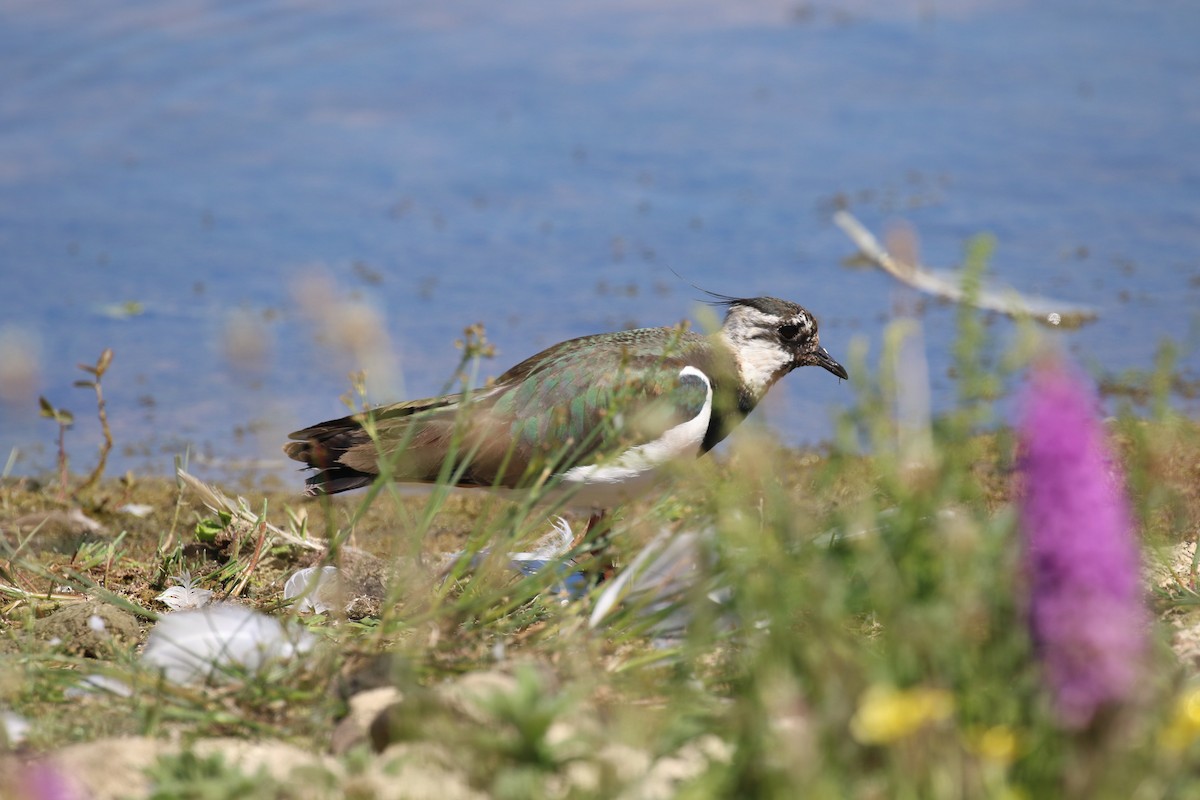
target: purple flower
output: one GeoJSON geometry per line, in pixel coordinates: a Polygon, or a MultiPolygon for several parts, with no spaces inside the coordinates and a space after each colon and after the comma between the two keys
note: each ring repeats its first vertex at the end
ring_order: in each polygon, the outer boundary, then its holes
{"type": "Polygon", "coordinates": [[[1023,491],[1021,514],[1030,596],[1030,621],[1033,637],[1061,723],[1070,728],[1085,728],[1102,707],[1122,701],[1133,692],[1146,648],[1146,614],[1141,599],[1138,551],[1119,472],[1109,457],[1104,431],[1095,413],[1096,400],[1087,385],[1060,359],[1046,359],[1035,365],[1019,431],[1022,451],[1023,491]]]}
{"type": "Polygon", "coordinates": [[[79,796],[75,793],[61,773],[54,767],[46,763],[33,763],[26,767],[22,776],[24,794],[20,796],[29,800],[78,800],[79,796]]]}

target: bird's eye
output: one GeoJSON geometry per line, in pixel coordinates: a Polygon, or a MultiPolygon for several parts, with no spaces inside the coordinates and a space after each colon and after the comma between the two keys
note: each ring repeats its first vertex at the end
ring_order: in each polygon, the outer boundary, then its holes
{"type": "Polygon", "coordinates": [[[781,326],[778,330],[780,337],[785,341],[791,341],[797,338],[800,332],[800,327],[797,325],[789,324],[781,326]]]}

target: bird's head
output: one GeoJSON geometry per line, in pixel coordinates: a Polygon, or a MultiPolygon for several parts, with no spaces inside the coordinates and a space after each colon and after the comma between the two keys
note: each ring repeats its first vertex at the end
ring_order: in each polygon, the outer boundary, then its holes
{"type": "Polygon", "coordinates": [[[720,334],[736,359],[741,380],[754,396],[761,398],[775,381],[795,368],[810,365],[820,366],[842,379],[849,378],[846,370],[820,345],[816,318],[807,310],[795,303],[770,297],[746,298],[721,298],[717,302],[726,308],[726,316],[720,334]]]}

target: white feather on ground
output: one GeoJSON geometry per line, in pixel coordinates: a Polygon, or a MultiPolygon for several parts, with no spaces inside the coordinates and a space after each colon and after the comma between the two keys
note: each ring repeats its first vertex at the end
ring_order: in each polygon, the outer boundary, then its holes
{"type": "Polygon", "coordinates": [[[188,610],[204,607],[210,603],[213,595],[213,591],[195,586],[199,579],[191,577],[190,572],[185,571],[180,575],[170,577],[174,584],[169,586],[159,595],[155,599],[165,604],[174,611],[188,610]]]}
{"type": "MultiPolygon", "coordinates": [[[[697,584],[709,580],[708,562],[711,531],[700,532],[686,531],[678,533],[663,531],[647,544],[630,565],[607,585],[596,601],[589,619],[589,626],[595,628],[619,607],[629,608],[640,618],[651,622],[645,631],[663,644],[681,638],[694,615],[688,602],[694,597],[697,584]]],[[[708,600],[718,605],[726,601],[727,589],[710,587],[704,594],[708,600]]]]}
{"type": "MultiPolygon", "coordinates": [[[[529,551],[507,553],[510,568],[524,576],[534,575],[547,568],[554,568],[563,580],[551,588],[551,593],[562,594],[570,598],[579,598],[586,592],[586,583],[581,574],[574,570],[574,561],[566,558],[574,544],[575,537],[568,521],[560,516],[548,533],[540,537],[529,551]]],[[[440,567],[443,572],[448,572],[466,556],[465,550],[445,555],[441,558],[440,567]]],[[[491,548],[484,547],[470,558],[470,568],[476,568],[491,552],[491,548]]]]}
{"type": "Polygon", "coordinates": [[[341,584],[337,567],[327,565],[322,567],[311,567],[300,569],[288,578],[283,587],[283,596],[285,600],[296,600],[294,607],[299,612],[324,613],[333,610],[342,592],[341,584]]]}
{"type": "Polygon", "coordinates": [[[118,512],[128,514],[140,518],[144,518],[148,516],[154,511],[154,507],[146,504],[128,503],[116,509],[118,512]]]}
{"type": "Polygon", "coordinates": [[[271,664],[281,662],[308,651],[315,644],[312,635],[300,629],[285,627],[279,620],[243,606],[219,602],[196,610],[180,611],[164,616],[150,632],[141,660],[149,666],[162,670],[168,680],[177,683],[234,679],[242,675],[259,673],[271,664]]]}
{"type": "Polygon", "coordinates": [[[14,748],[24,743],[30,729],[30,723],[24,718],[11,711],[1,711],[0,716],[0,728],[3,732],[3,741],[10,747],[14,748]]]}
{"type": "MultiPolygon", "coordinates": [[[[560,516],[549,532],[538,539],[530,551],[509,553],[508,556],[514,567],[525,574],[539,570],[549,562],[562,558],[572,549],[574,535],[569,523],[560,516]]],[[[488,549],[484,549],[480,555],[486,554],[488,549]]]]}
{"type": "Polygon", "coordinates": [[[64,698],[69,699],[76,699],[87,696],[109,694],[121,697],[131,697],[134,691],[129,685],[118,679],[100,674],[92,674],[82,678],[75,686],[69,687],[64,690],[64,698]]]}

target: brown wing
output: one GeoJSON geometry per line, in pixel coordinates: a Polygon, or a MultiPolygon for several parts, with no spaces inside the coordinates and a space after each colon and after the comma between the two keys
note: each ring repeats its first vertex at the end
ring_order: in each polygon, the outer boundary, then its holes
{"type": "Polygon", "coordinates": [[[594,463],[607,455],[658,437],[663,431],[696,415],[704,401],[705,389],[695,381],[680,381],[679,372],[684,365],[702,363],[708,351],[707,342],[693,333],[672,329],[643,329],[568,341],[508,369],[492,386],[466,398],[460,395],[386,406],[371,412],[381,447],[377,447],[364,428],[364,414],[320,424],[294,434],[284,451],[320,471],[308,480],[310,493],[342,491],[369,484],[381,469],[381,448],[392,476],[399,481],[428,482],[452,479],[457,485],[515,487],[530,484],[578,464],[594,463]]]}

